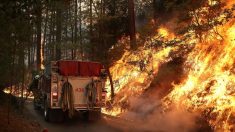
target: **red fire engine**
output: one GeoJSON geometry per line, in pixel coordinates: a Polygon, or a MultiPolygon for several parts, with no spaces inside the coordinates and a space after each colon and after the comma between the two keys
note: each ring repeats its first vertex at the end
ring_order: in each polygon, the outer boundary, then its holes
{"type": "Polygon", "coordinates": [[[63,120],[63,118],[66,113],[71,117],[73,116],[75,111],[80,111],[78,112],[85,114],[83,115],[88,115],[95,112],[97,116],[100,116],[101,110],[105,103],[105,99],[106,93],[105,86],[106,76],[104,68],[102,64],[95,62],[72,61],[66,60],[61,60],[59,61],[55,61],[51,62],[49,75],[45,73],[42,75],[38,76],[33,80],[37,82],[36,85],[37,85],[36,90],[32,90],[34,94],[34,106],[37,110],[40,108],[44,110],[44,116],[46,121],[52,121],[63,120]]]}

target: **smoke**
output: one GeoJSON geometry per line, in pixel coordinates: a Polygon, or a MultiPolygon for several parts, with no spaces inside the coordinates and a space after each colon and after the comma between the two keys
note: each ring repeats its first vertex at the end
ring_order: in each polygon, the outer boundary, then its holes
{"type": "Polygon", "coordinates": [[[161,104],[160,100],[156,100],[156,97],[152,98],[132,98],[130,101],[130,111],[129,111],[122,116],[124,117],[135,122],[136,129],[137,129],[141,131],[154,131],[175,132],[190,132],[194,130],[196,126],[197,114],[193,113],[191,113],[183,109],[172,108],[170,111],[164,112],[162,111],[161,104]]]}
{"type": "Polygon", "coordinates": [[[174,86],[173,84],[177,84],[182,82],[185,78],[184,71],[183,73],[184,59],[182,58],[175,58],[171,61],[163,64],[159,67],[159,71],[155,78],[152,82],[149,88],[141,96],[137,97],[131,97],[128,102],[129,106],[128,111],[121,116],[127,119],[133,121],[135,125],[135,129],[142,131],[153,131],[176,132],[180,132],[207,131],[211,131],[206,121],[196,113],[192,113],[184,108],[177,108],[172,105],[170,109],[164,110],[161,99],[166,95],[172,90],[174,86]]]}
{"type": "Polygon", "coordinates": [[[150,131],[183,132],[188,132],[195,128],[196,124],[195,124],[197,115],[195,113],[191,113],[183,109],[172,108],[166,112],[163,112],[163,108],[161,105],[161,100],[164,96],[170,92],[173,87],[173,83],[179,83],[184,79],[183,66],[184,60],[181,58],[176,58],[171,61],[161,65],[158,73],[155,77],[147,91],[143,95],[139,97],[133,97],[129,99],[129,111],[122,115],[123,117],[134,121],[137,125],[137,129],[143,131],[150,131]]]}

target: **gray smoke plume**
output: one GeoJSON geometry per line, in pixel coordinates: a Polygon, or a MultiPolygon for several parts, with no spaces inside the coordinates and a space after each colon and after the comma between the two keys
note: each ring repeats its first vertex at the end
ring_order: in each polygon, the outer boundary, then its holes
{"type": "Polygon", "coordinates": [[[142,131],[153,131],[174,132],[191,132],[195,129],[196,125],[196,122],[197,114],[193,113],[191,113],[183,109],[178,109],[174,108],[169,111],[163,113],[160,100],[156,100],[153,98],[132,98],[130,102],[131,106],[130,107],[130,111],[129,111],[123,115],[123,117],[133,121],[136,125],[135,124],[137,130],[142,131]]]}

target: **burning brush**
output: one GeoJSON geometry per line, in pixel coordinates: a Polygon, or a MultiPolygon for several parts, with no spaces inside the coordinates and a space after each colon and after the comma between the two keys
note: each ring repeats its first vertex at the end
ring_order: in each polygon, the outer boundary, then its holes
{"type": "MultiPolygon", "coordinates": [[[[233,17],[228,21],[221,21],[221,24],[216,25],[206,32],[202,33],[199,39],[195,30],[190,30],[182,36],[176,36],[173,34],[168,32],[166,27],[158,29],[159,34],[150,38],[148,41],[146,41],[143,47],[139,47],[136,52],[125,51],[121,59],[117,61],[115,65],[111,69],[111,73],[115,84],[115,93],[116,95],[111,109],[107,110],[103,110],[104,113],[115,116],[122,116],[130,110],[131,97],[140,97],[149,87],[155,76],[159,71],[159,67],[163,64],[170,61],[175,57],[179,57],[180,56],[186,58],[183,67],[186,76],[180,84],[172,84],[173,88],[168,95],[164,97],[161,101],[162,108],[167,111],[174,109],[175,111],[180,110],[184,110],[193,113],[197,113],[197,116],[204,117],[214,131],[235,131],[235,53],[235,21],[233,17]],[[162,46],[158,46],[159,42],[162,46]]],[[[235,1],[227,0],[225,8],[229,7],[232,8],[233,12],[227,13],[229,16],[235,14],[234,9],[235,6],[231,7],[234,2],[235,1]]],[[[220,15],[216,20],[221,20],[227,17],[226,14],[226,8],[224,14],[226,15],[220,15]]],[[[217,2],[210,2],[213,7],[218,4],[217,2]]],[[[205,8],[201,9],[204,11],[205,8]]]]}
{"type": "MultiPolygon", "coordinates": [[[[115,97],[114,102],[110,107],[110,109],[103,110],[102,112],[110,115],[117,116],[129,109],[129,98],[133,96],[138,96],[142,94],[150,85],[152,81],[158,72],[160,65],[169,61],[172,60],[172,57],[178,57],[172,52],[178,52],[180,48],[182,53],[187,50],[182,50],[183,45],[183,41],[179,41],[175,38],[167,39],[168,31],[163,27],[161,31],[155,36],[151,38],[145,42],[144,46],[140,47],[135,51],[126,51],[123,55],[121,59],[117,61],[113,67],[111,67],[111,72],[115,89],[116,96],[115,97]],[[162,36],[162,32],[164,33],[162,36]]],[[[111,85],[107,81],[107,86],[111,85]]],[[[110,98],[110,90],[108,95],[110,98]]],[[[128,41],[128,39],[125,40],[128,41]]],[[[123,44],[123,39],[122,42],[123,44]]]]}

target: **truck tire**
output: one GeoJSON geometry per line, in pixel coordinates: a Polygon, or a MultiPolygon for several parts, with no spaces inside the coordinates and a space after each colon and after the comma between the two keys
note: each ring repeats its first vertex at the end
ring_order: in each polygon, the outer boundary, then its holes
{"type": "Polygon", "coordinates": [[[82,119],[85,121],[89,121],[89,111],[83,111],[82,114],[82,119]]]}
{"type": "Polygon", "coordinates": [[[83,114],[83,119],[86,121],[97,121],[101,119],[101,110],[100,109],[98,110],[84,111],[83,114]]]}
{"type": "Polygon", "coordinates": [[[48,107],[48,105],[47,101],[45,101],[44,108],[44,117],[45,121],[50,122],[56,122],[55,116],[56,118],[55,111],[56,110],[53,110],[48,107]]]}
{"type": "Polygon", "coordinates": [[[99,121],[102,117],[101,109],[100,109],[96,112],[97,116],[97,118],[99,121]]]}
{"type": "Polygon", "coordinates": [[[55,113],[56,115],[54,116],[58,117],[56,119],[57,122],[64,122],[65,118],[65,113],[61,110],[63,109],[58,109],[58,111],[57,109],[55,113]]]}
{"type": "Polygon", "coordinates": [[[49,112],[49,116],[48,114],[49,118],[49,121],[52,122],[63,122],[64,120],[64,111],[63,113],[62,109],[50,109],[49,112]]]}
{"type": "Polygon", "coordinates": [[[93,115],[95,120],[100,120],[101,118],[101,109],[96,109],[98,110],[93,111],[93,115]]]}
{"type": "Polygon", "coordinates": [[[49,107],[48,109],[47,103],[46,101],[44,104],[44,117],[45,121],[49,122],[50,121],[50,117],[51,111],[49,107]]]}
{"type": "Polygon", "coordinates": [[[64,112],[60,109],[51,109],[47,107],[49,106],[44,106],[44,117],[45,121],[50,122],[63,122],[64,120],[64,112]]]}

